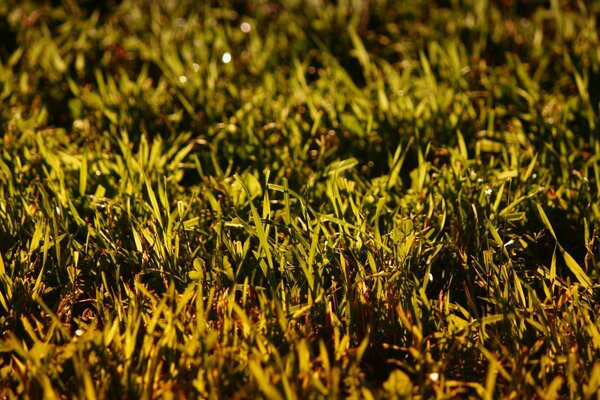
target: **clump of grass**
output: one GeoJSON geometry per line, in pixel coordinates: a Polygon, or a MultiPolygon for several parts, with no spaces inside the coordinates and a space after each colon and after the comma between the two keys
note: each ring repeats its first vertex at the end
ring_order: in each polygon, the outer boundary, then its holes
{"type": "Polygon", "coordinates": [[[599,70],[597,4],[580,2],[413,2],[403,5],[380,0],[372,1],[197,4],[193,2],[126,2],[95,8],[92,4],[12,2],[0,7],[0,95],[3,133],[0,145],[0,393],[5,397],[256,397],[279,398],[352,397],[380,398],[429,397],[593,397],[600,385],[599,259],[598,156],[599,70]]]}

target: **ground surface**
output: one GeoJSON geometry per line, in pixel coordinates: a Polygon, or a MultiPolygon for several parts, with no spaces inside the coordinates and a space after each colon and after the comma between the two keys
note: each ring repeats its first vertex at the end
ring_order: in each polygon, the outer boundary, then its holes
{"type": "Polygon", "coordinates": [[[144,1],[107,2],[97,10],[93,3],[7,1],[0,6],[0,397],[155,398],[173,396],[224,398],[453,397],[514,398],[593,397],[600,386],[600,335],[599,308],[600,54],[597,1],[391,1],[382,0],[214,2],[144,1]]]}

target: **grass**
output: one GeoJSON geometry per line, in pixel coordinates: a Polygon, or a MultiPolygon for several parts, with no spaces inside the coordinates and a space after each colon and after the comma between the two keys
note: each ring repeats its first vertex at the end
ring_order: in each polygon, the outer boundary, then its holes
{"type": "Polygon", "coordinates": [[[93,2],[9,2],[0,3],[0,255],[0,397],[5,398],[119,398],[196,397],[273,398],[596,398],[600,385],[600,211],[598,199],[600,176],[600,61],[597,1],[394,1],[173,2],[109,2],[96,9],[93,2]]]}

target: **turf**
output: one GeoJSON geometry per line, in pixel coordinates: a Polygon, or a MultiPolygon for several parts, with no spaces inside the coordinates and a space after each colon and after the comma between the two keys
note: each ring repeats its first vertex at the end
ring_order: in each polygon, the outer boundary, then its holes
{"type": "Polygon", "coordinates": [[[174,1],[42,2],[6,0],[0,8],[0,398],[409,398],[594,398],[600,387],[600,211],[598,199],[600,176],[600,54],[600,1],[473,0],[403,1],[381,0],[213,2],[174,1]]]}

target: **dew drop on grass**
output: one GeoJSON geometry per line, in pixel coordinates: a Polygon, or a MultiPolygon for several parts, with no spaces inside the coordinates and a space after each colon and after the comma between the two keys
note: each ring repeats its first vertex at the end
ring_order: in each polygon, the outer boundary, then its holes
{"type": "Polygon", "coordinates": [[[429,378],[433,381],[436,382],[439,378],[439,373],[435,372],[433,372],[429,374],[429,378]]]}
{"type": "Polygon", "coordinates": [[[249,33],[251,30],[251,26],[248,22],[244,22],[240,25],[240,29],[245,33],[249,33]]]}
{"type": "Polygon", "coordinates": [[[82,130],[85,128],[85,124],[83,120],[77,119],[74,121],[73,122],[73,128],[78,130],[82,130]]]}
{"type": "Polygon", "coordinates": [[[75,332],[75,335],[79,337],[82,336],[83,332],[81,329],[77,329],[75,332]]]}
{"type": "Polygon", "coordinates": [[[199,64],[195,63],[194,64],[193,62],[192,67],[195,72],[198,72],[200,68],[199,64]]]}
{"type": "Polygon", "coordinates": [[[228,52],[225,52],[222,56],[222,62],[226,64],[230,63],[232,59],[232,55],[228,52]]]}
{"type": "Polygon", "coordinates": [[[187,81],[187,77],[183,75],[179,76],[179,79],[180,83],[186,83],[187,81]]]}
{"type": "Polygon", "coordinates": [[[487,188],[484,193],[488,196],[490,196],[492,194],[492,190],[491,188],[487,188]]]}

